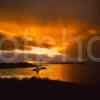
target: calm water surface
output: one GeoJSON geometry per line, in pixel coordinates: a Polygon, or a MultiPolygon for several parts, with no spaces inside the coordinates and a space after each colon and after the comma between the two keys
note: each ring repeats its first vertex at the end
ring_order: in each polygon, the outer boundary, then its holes
{"type": "MultiPolygon", "coordinates": [[[[39,77],[44,78],[48,78],[54,80],[58,80],[63,81],[76,83],[80,84],[91,85],[100,85],[100,66],[97,64],[92,64],[80,65],[74,64],[76,65],[72,64],[74,65],[66,64],[55,64],[57,65],[44,66],[48,69],[44,70],[41,70],[39,73],[39,77]]],[[[32,68],[16,68],[12,69],[0,69],[0,77],[3,78],[17,78],[19,79],[28,78],[35,77],[33,76],[37,77],[37,73],[35,71],[34,72],[32,68]]]]}

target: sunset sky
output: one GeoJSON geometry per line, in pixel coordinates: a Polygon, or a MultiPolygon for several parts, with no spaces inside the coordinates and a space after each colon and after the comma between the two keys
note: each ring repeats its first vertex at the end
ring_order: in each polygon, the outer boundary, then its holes
{"type": "MultiPolygon", "coordinates": [[[[1,52],[4,51],[9,51],[19,53],[23,53],[24,49],[24,53],[31,54],[42,55],[46,55],[49,57],[61,56],[65,56],[68,52],[72,57],[76,57],[77,53],[76,54],[77,48],[77,47],[73,40],[70,40],[69,37],[76,37],[80,38],[83,44],[83,49],[86,49],[85,45],[90,38],[91,37],[95,36],[100,35],[100,17],[99,4],[99,0],[0,0],[0,46],[1,52]],[[15,42],[15,44],[13,43],[11,42],[15,42]]],[[[100,48],[97,48],[99,46],[96,46],[96,49],[99,52],[100,48]]],[[[86,51],[85,50],[84,55],[85,57],[86,53],[86,51]]],[[[98,53],[97,51],[97,55],[99,54],[98,53]]]]}

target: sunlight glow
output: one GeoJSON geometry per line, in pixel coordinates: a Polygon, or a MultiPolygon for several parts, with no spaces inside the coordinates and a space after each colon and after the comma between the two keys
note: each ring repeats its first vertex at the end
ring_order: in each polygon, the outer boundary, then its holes
{"type": "Polygon", "coordinates": [[[42,55],[46,55],[50,57],[53,57],[57,55],[63,55],[57,50],[59,49],[53,48],[50,49],[46,48],[34,47],[33,46],[31,50],[17,50],[17,49],[12,52],[17,53],[22,53],[33,54],[42,55]]]}
{"type": "Polygon", "coordinates": [[[45,55],[49,55],[47,56],[52,57],[56,55],[62,55],[59,53],[60,52],[53,48],[51,49],[36,47],[35,47],[30,51],[34,54],[45,55]]]}

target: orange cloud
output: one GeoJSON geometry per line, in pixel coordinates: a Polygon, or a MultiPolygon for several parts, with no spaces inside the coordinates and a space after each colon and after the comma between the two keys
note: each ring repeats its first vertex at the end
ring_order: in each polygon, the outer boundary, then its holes
{"type": "MultiPolygon", "coordinates": [[[[14,38],[18,41],[19,49],[24,50],[24,49],[29,50],[33,50],[35,54],[36,50],[31,49],[35,47],[41,50],[47,51],[44,53],[46,54],[48,50],[48,53],[52,52],[52,48],[54,51],[54,53],[59,54],[65,49],[67,48],[71,48],[74,41],[70,40],[69,37],[78,37],[82,40],[86,39],[87,38],[93,34],[97,35],[97,30],[93,30],[87,23],[77,22],[74,21],[66,24],[63,23],[65,22],[60,22],[53,24],[55,23],[49,23],[44,25],[43,23],[34,22],[32,25],[32,23],[28,24],[23,24],[21,23],[19,24],[15,22],[9,22],[1,21],[0,24],[0,33],[5,35],[5,36],[9,37],[9,36],[14,38]],[[65,41],[61,40],[64,39],[65,39],[65,41]],[[55,50],[53,49],[54,47],[55,49],[55,50]]],[[[5,44],[4,43],[5,50],[7,45],[5,44]]]]}

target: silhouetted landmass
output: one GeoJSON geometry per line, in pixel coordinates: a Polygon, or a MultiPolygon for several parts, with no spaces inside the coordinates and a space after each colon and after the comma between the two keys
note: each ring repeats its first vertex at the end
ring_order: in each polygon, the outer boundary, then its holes
{"type": "Polygon", "coordinates": [[[95,98],[99,97],[100,89],[100,88],[96,87],[92,87],[84,86],[76,84],[64,82],[56,81],[46,79],[42,79],[32,78],[30,79],[25,79],[21,80],[13,79],[0,79],[0,98],[4,97],[2,98],[4,99],[0,99],[1,100],[16,100],[14,99],[19,100],[73,100],[71,99],[78,100],[88,100],[92,99],[93,100],[98,100],[95,98]]]}
{"type": "Polygon", "coordinates": [[[33,64],[25,62],[20,62],[16,63],[0,63],[0,68],[22,68],[35,67],[35,64],[33,64]]]}
{"type": "Polygon", "coordinates": [[[69,61],[65,60],[67,61],[63,61],[55,62],[57,61],[50,62],[48,63],[55,64],[83,64],[90,63],[90,61],[88,60],[67,60],[69,61]]]}
{"type": "Polygon", "coordinates": [[[84,64],[88,62],[86,62],[51,62],[51,64],[84,64]]]}
{"type": "MultiPolygon", "coordinates": [[[[36,67],[38,65],[34,63],[33,65],[33,63],[23,62],[19,62],[17,63],[0,63],[0,67],[1,69],[10,68],[23,68],[36,67]]],[[[40,61],[40,66],[43,65],[45,66],[45,64],[84,64],[84,62],[57,62],[45,63],[41,63],[40,61]]]]}

